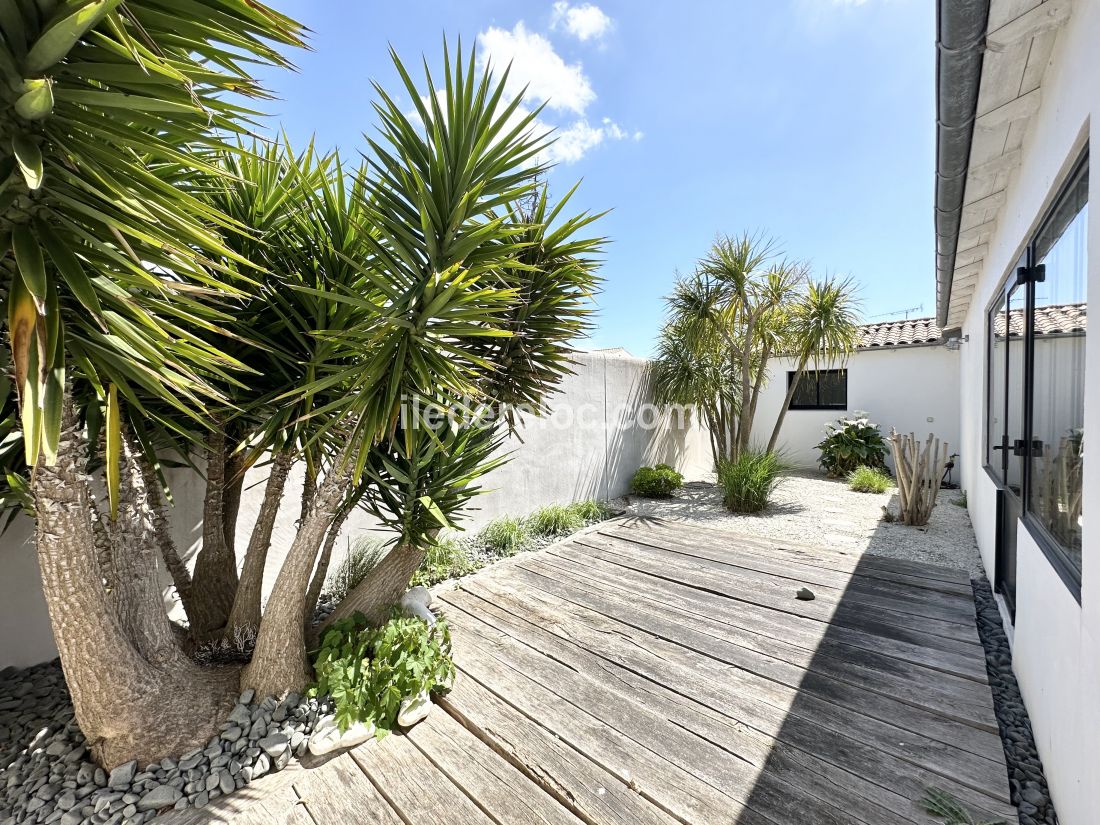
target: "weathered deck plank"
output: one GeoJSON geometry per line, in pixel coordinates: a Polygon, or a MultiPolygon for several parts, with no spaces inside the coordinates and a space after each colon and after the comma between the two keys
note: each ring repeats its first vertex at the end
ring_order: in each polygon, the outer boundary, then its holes
{"type": "Polygon", "coordinates": [[[436,822],[557,825],[653,825],[725,823],[741,825],[933,825],[919,801],[930,787],[945,788],[979,817],[1018,822],[1007,795],[1007,778],[965,571],[752,537],[694,525],[625,517],[480,573],[439,597],[453,630],[458,678],[428,720],[411,731],[343,753],[316,767],[289,769],[203,810],[165,815],[171,825],[232,821],[235,825],[436,822]],[[798,602],[792,595],[803,584],[818,595],[813,602],[798,602]]]}
{"type": "MultiPolygon", "coordinates": [[[[690,650],[585,611],[551,598],[542,599],[532,586],[514,590],[500,581],[484,580],[470,585],[463,593],[446,596],[447,602],[519,638],[526,638],[530,646],[585,672],[615,677],[605,681],[613,690],[628,682],[627,695],[636,695],[636,673],[678,695],[678,706],[701,703],[761,732],[772,739],[783,729],[783,740],[812,756],[879,782],[883,787],[894,788],[919,778],[953,788],[961,798],[973,797],[974,803],[987,806],[1007,801],[1006,793],[990,799],[984,789],[997,786],[1005,769],[991,760],[928,741],[909,732],[903,735],[913,746],[892,754],[873,744],[890,738],[890,748],[902,733],[888,725],[868,722],[854,712],[830,707],[822,714],[810,714],[798,704],[798,691],[788,690],[784,705],[782,688],[762,680],[746,684],[737,672],[690,650]],[[790,711],[803,718],[804,722],[788,722],[790,711]]],[[[674,709],[671,705],[661,710],[666,716],[674,709]]]]}

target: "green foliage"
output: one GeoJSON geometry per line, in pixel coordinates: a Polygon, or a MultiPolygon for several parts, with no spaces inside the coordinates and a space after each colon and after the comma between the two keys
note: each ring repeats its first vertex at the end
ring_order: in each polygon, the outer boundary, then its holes
{"type": "Polygon", "coordinates": [[[93,3],[15,2],[0,3],[0,134],[0,292],[7,297],[6,342],[11,345],[27,464],[56,459],[65,386],[73,379],[101,404],[111,383],[129,402],[152,401],[141,412],[149,421],[169,423],[168,411],[200,430],[208,426],[207,406],[224,400],[220,380],[232,361],[202,333],[225,321],[225,311],[203,297],[205,289],[221,290],[204,263],[229,256],[222,237],[241,229],[202,199],[202,178],[221,174],[210,163],[210,155],[253,127],[248,100],[269,98],[249,72],[256,67],[290,65],[279,49],[302,44],[302,26],[259,2],[191,0],[186,14],[171,0],[99,0],[93,3]]]}
{"type": "Polygon", "coordinates": [[[968,507],[968,499],[966,490],[962,490],[959,496],[951,500],[952,505],[965,509],[968,507]]]}
{"type": "Polygon", "coordinates": [[[446,537],[438,540],[429,546],[424,561],[413,577],[411,584],[428,587],[449,579],[456,578],[472,573],[475,569],[464,543],[450,537],[446,537]]]}
{"type": "Polygon", "coordinates": [[[585,520],[568,505],[549,505],[533,512],[527,519],[528,530],[535,536],[544,537],[562,536],[576,531],[585,526],[585,520]]]}
{"type": "Polygon", "coordinates": [[[883,494],[895,485],[893,480],[885,471],[861,465],[848,475],[847,482],[850,489],[857,492],[883,494]]]}
{"type": "Polygon", "coordinates": [[[532,542],[532,536],[524,520],[508,516],[504,516],[496,519],[489,523],[478,536],[492,554],[501,557],[511,556],[527,547],[532,542]]]}
{"type": "Polygon", "coordinates": [[[1005,820],[985,820],[979,823],[951,794],[936,788],[929,788],[923,800],[924,808],[928,813],[937,818],[942,819],[945,825],[1006,825],[1005,820]]]}
{"type": "Polygon", "coordinates": [[[851,418],[842,418],[835,422],[826,425],[826,437],[816,446],[821,452],[820,463],[829,476],[836,478],[846,476],[861,466],[882,470],[886,470],[885,459],[888,449],[878,425],[871,423],[865,413],[857,413],[851,418]]]}
{"type": "Polygon", "coordinates": [[[590,499],[573,503],[567,506],[585,525],[592,524],[607,519],[611,514],[611,509],[606,503],[590,499]]]}
{"type": "Polygon", "coordinates": [[[778,453],[751,449],[745,451],[736,459],[720,463],[717,470],[718,482],[723,491],[723,503],[730,511],[738,513],[752,513],[761,511],[766,507],[774,490],[783,474],[789,469],[778,453]]]}
{"type": "Polygon", "coordinates": [[[667,464],[659,464],[653,467],[643,466],[634,475],[631,482],[631,489],[635,494],[647,497],[669,497],[683,485],[683,476],[667,464]]]}
{"type": "Polygon", "coordinates": [[[335,571],[329,573],[324,590],[338,602],[344,599],[348,593],[360,584],[381,559],[385,551],[385,543],[380,540],[369,537],[360,537],[351,544],[347,554],[335,571]]]}
{"type": "Polygon", "coordinates": [[[326,632],[314,663],[316,682],[309,688],[309,695],[330,696],[334,703],[337,724],[343,731],[354,722],[372,722],[381,736],[393,728],[403,699],[425,692],[449,689],[455,674],[451,653],[451,638],[446,621],[440,617],[432,627],[419,618],[395,616],[380,627],[368,629],[362,613],[333,624],[326,632]]]}

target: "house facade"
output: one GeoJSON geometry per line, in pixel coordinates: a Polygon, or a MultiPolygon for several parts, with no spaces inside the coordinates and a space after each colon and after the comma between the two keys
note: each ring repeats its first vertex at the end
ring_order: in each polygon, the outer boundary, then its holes
{"type": "MultiPolygon", "coordinates": [[[[960,452],[959,352],[946,344],[934,318],[918,318],[862,325],[858,347],[844,362],[821,364],[802,375],[785,418],[777,444],[787,462],[800,469],[818,469],[818,445],[825,435],[826,424],[863,412],[887,434],[892,429],[924,438],[931,432],[947,444],[951,453],[960,452]]],[[[766,444],[793,377],[795,365],[787,358],[775,358],[769,366],[770,380],[762,391],[754,420],[753,439],[766,444]]]]}
{"type": "Polygon", "coordinates": [[[1100,213],[1090,207],[1090,150],[1100,118],[1100,3],[1093,0],[984,0],[939,0],[936,211],[937,259],[937,320],[946,338],[959,342],[962,471],[975,533],[1013,645],[1013,665],[1028,709],[1055,805],[1063,825],[1088,825],[1100,819],[1100,595],[1100,535],[1093,514],[1100,505],[1100,446],[1085,430],[1100,423],[1100,340],[1087,335],[1087,295],[1100,292],[1100,213]]]}

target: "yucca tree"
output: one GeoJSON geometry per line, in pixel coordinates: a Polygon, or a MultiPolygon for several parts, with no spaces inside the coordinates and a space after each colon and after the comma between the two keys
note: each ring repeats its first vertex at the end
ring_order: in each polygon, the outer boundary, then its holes
{"type": "Polygon", "coordinates": [[[768,443],[768,451],[776,448],[784,420],[800,382],[810,366],[816,371],[824,365],[844,364],[859,344],[859,308],[854,281],[829,276],[817,281],[807,280],[798,298],[784,315],[781,334],[782,353],[794,361],[795,369],[768,443]]]}
{"type": "MultiPolygon", "coordinates": [[[[699,364],[695,371],[700,377],[708,376],[714,392],[710,402],[716,410],[709,416],[721,430],[712,436],[722,460],[734,459],[750,445],[753,422],[761,392],[768,380],[767,364],[782,344],[784,312],[805,276],[806,265],[781,258],[775,241],[760,233],[718,237],[691,275],[678,278],[672,294],[666,299],[668,315],[662,337],[663,343],[654,375],[658,399],[691,398],[676,391],[683,378],[676,375],[676,363],[692,358],[699,364]]],[[[692,390],[704,391],[701,383],[691,382],[692,390]]],[[[701,398],[690,402],[706,409],[701,398]]]]}
{"type": "Polygon", "coordinates": [[[195,176],[215,173],[205,156],[249,114],[235,102],[264,93],[241,67],[251,62],[287,65],[278,48],[300,43],[300,26],[258,2],[224,0],[112,0],[8,2],[0,7],[0,286],[7,300],[7,332],[26,463],[36,469],[27,476],[44,590],[57,643],[81,728],[104,765],[181,750],[200,740],[221,719],[231,677],[200,671],[181,653],[163,609],[156,577],[157,562],[144,507],[145,481],[127,458],[138,448],[123,422],[127,407],[138,417],[149,416],[182,438],[207,425],[206,405],[224,400],[223,386],[240,366],[203,336],[227,318],[220,302],[229,290],[205,264],[232,255],[220,238],[237,227],[193,191],[195,176]],[[105,453],[110,506],[96,502],[86,471],[89,455],[105,453]],[[107,417],[104,428],[87,427],[74,410],[77,397],[93,421],[107,417]],[[88,444],[88,433],[105,432],[102,444],[88,444]]]}
{"type": "Polygon", "coordinates": [[[445,80],[439,96],[429,73],[419,89],[394,54],[395,64],[414,100],[426,99],[415,122],[379,87],[381,136],[372,142],[369,163],[355,171],[344,169],[337,156],[296,155],[284,144],[257,147],[246,155],[224,154],[218,162],[231,176],[208,188],[210,201],[246,230],[225,240],[236,256],[217,261],[241,295],[233,297],[233,319],[210,340],[248,365],[250,377],[225,390],[233,405],[220,430],[231,434],[248,467],[261,455],[272,469],[238,582],[220,533],[225,509],[220,480],[207,473],[207,525],[191,590],[220,590],[215,610],[202,612],[200,634],[250,627],[257,631],[255,648],[240,683],[262,695],[301,688],[308,678],[307,626],[337,535],[353,507],[367,507],[395,531],[394,546],[374,572],[337,609],[337,616],[361,610],[373,622],[385,620],[439,530],[457,522],[481,475],[496,464],[502,421],[517,403],[537,408],[569,369],[570,342],[586,331],[600,243],[579,234],[596,216],[565,217],[536,183],[541,170],[533,161],[546,139],[532,131],[533,117],[514,123],[518,102],[503,98],[505,79],[478,72],[459,50],[453,62],[445,50],[445,80]],[[307,466],[302,518],[264,609],[259,591],[286,474],[298,460],[307,466]],[[439,427],[415,410],[429,404],[458,411],[460,420],[439,427]]]}
{"type": "Polygon", "coordinates": [[[650,371],[655,404],[666,406],[680,405],[697,410],[707,428],[714,465],[718,465],[729,446],[726,440],[732,432],[730,417],[736,406],[734,386],[725,363],[720,359],[721,351],[710,342],[693,338],[691,324],[672,322],[661,329],[650,371]]]}

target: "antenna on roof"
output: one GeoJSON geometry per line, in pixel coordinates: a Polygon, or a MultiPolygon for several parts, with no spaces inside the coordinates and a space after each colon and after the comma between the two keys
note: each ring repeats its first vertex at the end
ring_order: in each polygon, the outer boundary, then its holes
{"type": "Polygon", "coordinates": [[[909,318],[910,313],[923,313],[923,304],[917,306],[891,312],[870,316],[872,319],[894,317],[903,315],[906,320],[909,318]]]}

